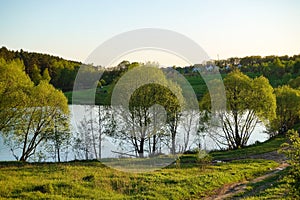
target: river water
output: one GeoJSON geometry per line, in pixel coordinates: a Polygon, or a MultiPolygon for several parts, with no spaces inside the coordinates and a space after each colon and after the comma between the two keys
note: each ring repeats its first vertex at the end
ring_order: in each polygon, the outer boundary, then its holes
{"type": "MultiPolygon", "coordinates": [[[[73,136],[77,136],[80,131],[79,127],[80,121],[82,121],[84,117],[88,115],[86,111],[88,107],[80,105],[69,105],[71,113],[71,131],[73,136]]],[[[122,148],[119,144],[117,140],[117,142],[112,138],[105,136],[102,146],[102,158],[109,157],[115,157],[120,156],[113,153],[114,152],[119,152],[124,151],[124,143],[122,148]]],[[[219,148],[213,140],[209,136],[199,137],[191,136],[189,146],[189,148],[195,148],[200,144],[202,149],[210,150],[219,148]]],[[[262,124],[258,124],[251,136],[247,144],[252,144],[257,141],[262,142],[269,138],[268,134],[264,132],[266,127],[262,124]]],[[[0,137],[0,161],[9,161],[16,160],[12,154],[9,147],[5,145],[1,136],[0,137]]],[[[62,153],[62,160],[64,161],[78,159],[79,157],[75,155],[74,150],[70,147],[67,154],[62,153]]],[[[179,143],[183,141],[183,135],[184,129],[181,125],[178,128],[178,133],[177,142],[179,143]]],[[[165,147],[162,151],[165,153],[169,150],[165,147]]],[[[19,155],[21,151],[15,151],[15,153],[19,155]]],[[[53,159],[48,158],[47,161],[53,161],[53,159]]]]}

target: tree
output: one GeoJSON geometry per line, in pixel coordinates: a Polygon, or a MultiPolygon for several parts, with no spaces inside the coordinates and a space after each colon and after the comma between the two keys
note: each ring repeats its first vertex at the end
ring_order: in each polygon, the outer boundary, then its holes
{"type": "Polygon", "coordinates": [[[168,144],[172,153],[175,152],[175,142],[179,117],[180,117],[180,101],[184,98],[178,99],[178,97],[182,96],[181,89],[177,86],[175,82],[168,81],[163,71],[151,63],[149,63],[144,66],[139,67],[135,67],[122,76],[116,85],[112,97],[113,107],[118,127],[120,127],[120,131],[118,131],[111,137],[121,139],[121,144],[125,143],[129,143],[137,157],[144,157],[147,151],[149,156],[156,155],[158,148],[158,142],[161,142],[163,137],[166,138],[170,138],[171,145],[168,144]],[[166,133],[167,127],[169,127],[169,133],[171,134],[166,133]],[[118,93],[118,97],[114,95],[118,93]]]}
{"type": "MultiPolygon", "coordinates": [[[[273,89],[266,78],[262,76],[254,79],[251,79],[239,71],[235,70],[227,75],[224,81],[226,92],[227,106],[227,110],[221,110],[215,111],[220,115],[221,123],[221,127],[224,134],[219,134],[219,129],[215,130],[214,139],[231,149],[237,149],[246,146],[247,142],[258,122],[262,121],[266,124],[275,117],[276,101],[273,93],[273,89]]],[[[210,110],[210,98],[209,94],[206,94],[201,103],[207,110],[210,110]]],[[[215,112],[210,114],[216,114],[215,112]]]]}
{"type": "Polygon", "coordinates": [[[183,129],[183,146],[181,152],[184,152],[188,150],[189,144],[190,139],[192,135],[196,135],[198,131],[199,127],[199,112],[195,110],[189,110],[182,114],[181,124],[183,129]]]}
{"type": "Polygon", "coordinates": [[[31,80],[33,81],[35,85],[39,85],[38,84],[42,78],[40,69],[38,67],[36,64],[34,64],[32,70],[31,74],[30,75],[31,80]]]}
{"type": "Polygon", "coordinates": [[[85,160],[87,160],[91,158],[92,156],[92,143],[91,130],[89,124],[90,123],[89,119],[85,116],[84,117],[80,122],[80,126],[78,128],[79,132],[77,133],[78,135],[75,140],[75,143],[74,148],[76,152],[75,155],[75,159],[81,159],[84,157],[85,160]]]}
{"type": "Polygon", "coordinates": [[[53,155],[54,161],[62,162],[61,161],[61,156],[64,149],[67,159],[68,149],[68,148],[70,144],[71,132],[70,132],[68,116],[66,115],[58,115],[54,119],[53,118],[54,122],[53,134],[49,135],[46,142],[46,150],[48,153],[53,155]]]}
{"type": "Polygon", "coordinates": [[[278,133],[283,133],[287,131],[288,129],[292,128],[295,122],[298,118],[300,115],[300,91],[296,89],[294,89],[286,85],[276,88],[275,87],[276,103],[277,101],[276,117],[272,122],[272,126],[273,130],[280,132],[278,133]]]}
{"type": "Polygon", "coordinates": [[[298,76],[294,79],[289,80],[288,85],[293,88],[295,89],[299,89],[300,87],[300,76],[298,76]]]}
{"type": "Polygon", "coordinates": [[[9,129],[15,124],[17,120],[23,116],[22,110],[26,104],[28,100],[28,96],[33,85],[29,77],[24,72],[25,67],[20,60],[15,60],[8,62],[0,58],[0,132],[6,130],[4,129],[9,129]]]}
{"type": "Polygon", "coordinates": [[[68,123],[67,118],[69,112],[68,107],[67,100],[63,93],[57,90],[51,85],[45,81],[41,81],[38,85],[32,88],[29,95],[29,98],[25,105],[21,110],[23,116],[17,120],[13,127],[4,132],[5,136],[11,136],[15,141],[22,152],[19,158],[20,161],[26,161],[34,154],[36,149],[42,142],[46,141],[52,137],[55,129],[55,124],[58,125],[58,123],[68,123]],[[65,116],[63,119],[56,120],[56,124],[54,119],[58,118],[60,116],[65,116]]]}
{"type": "Polygon", "coordinates": [[[79,131],[75,140],[74,148],[76,152],[75,153],[79,159],[85,158],[87,160],[93,158],[98,159],[102,159],[102,148],[105,135],[112,135],[114,131],[114,120],[111,114],[111,108],[107,106],[94,105],[90,105],[86,107],[84,116],[79,125],[78,129],[79,131]]]}
{"type": "Polygon", "coordinates": [[[293,130],[289,130],[287,133],[289,141],[286,143],[282,144],[280,151],[281,152],[285,154],[290,159],[287,161],[290,165],[290,167],[288,175],[284,178],[286,179],[289,186],[290,197],[291,196],[296,198],[294,199],[299,199],[300,195],[300,181],[299,183],[300,177],[300,139],[299,134],[297,131],[293,130]]]}
{"type": "Polygon", "coordinates": [[[48,68],[46,68],[43,72],[42,80],[44,80],[48,82],[49,83],[51,79],[51,77],[50,77],[48,68]]]}
{"type": "Polygon", "coordinates": [[[158,115],[162,114],[158,107],[151,107],[155,105],[160,105],[165,109],[166,115],[166,122],[169,128],[171,135],[171,153],[175,154],[175,142],[177,130],[178,125],[180,116],[180,107],[179,102],[176,96],[167,88],[158,84],[147,84],[137,89],[133,94],[129,103],[130,114],[134,124],[136,124],[135,128],[136,132],[131,136],[133,141],[134,146],[140,157],[144,157],[144,148],[145,142],[149,141],[149,151],[151,154],[155,154],[157,149],[157,140],[160,136],[157,122],[161,121],[158,116],[158,115]]]}

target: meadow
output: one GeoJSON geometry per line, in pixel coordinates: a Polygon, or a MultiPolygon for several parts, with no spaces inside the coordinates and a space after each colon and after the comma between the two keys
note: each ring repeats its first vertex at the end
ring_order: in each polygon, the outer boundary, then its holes
{"type": "Polygon", "coordinates": [[[252,179],[279,165],[276,162],[267,160],[242,160],[229,163],[222,163],[203,167],[195,165],[191,167],[175,166],[147,173],[128,173],[115,170],[104,166],[99,162],[95,161],[85,162],[74,162],[57,164],[51,163],[33,164],[1,163],[0,176],[0,195],[1,199],[8,199],[12,198],[17,199],[201,199],[206,196],[212,195],[216,190],[224,185],[228,184],[252,179]]]}
{"type": "Polygon", "coordinates": [[[63,163],[38,163],[4,162],[0,162],[0,199],[199,199],[208,198],[217,194],[221,188],[242,182],[249,182],[247,186],[247,190],[239,194],[240,199],[243,195],[246,199],[259,199],[263,197],[267,199],[279,194],[283,195],[285,190],[284,186],[285,184],[281,178],[286,169],[280,173],[254,184],[250,181],[255,178],[271,172],[281,164],[273,160],[261,159],[249,159],[248,156],[266,153],[272,151],[276,151],[285,140],[285,137],[275,137],[274,139],[242,149],[233,151],[223,151],[213,152],[208,155],[213,161],[203,162],[198,158],[198,154],[192,154],[182,155],[177,161],[166,167],[153,172],[135,173],[122,172],[108,167],[97,161],[75,161],[63,163]],[[233,160],[229,162],[220,162],[221,158],[225,160],[233,155],[239,155],[241,159],[233,160]],[[252,193],[258,190],[255,194],[252,193]]]}

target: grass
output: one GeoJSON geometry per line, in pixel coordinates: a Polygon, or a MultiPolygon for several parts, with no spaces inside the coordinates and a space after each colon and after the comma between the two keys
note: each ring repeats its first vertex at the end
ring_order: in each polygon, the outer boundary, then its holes
{"type": "MultiPolygon", "coordinates": [[[[32,163],[10,162],[0,162],[0,199],[113,199],[203,199],[214,194],[225,185],[251,180],[268,172],[279,165],[276,161],[257,159],[250,159],[234,160],[230,162],[211,164],[207,162],[200,164],[197,154],[184,154],[169,166],[152,172],[132,173],[124,172],[110,168],[97,161],[76,161],[64,163],[32,163]]],[[[268,199],[273,199],[277,196],[282,196],[286,190],[286,184],[282,178],[286,172],[286,171],[257,183],[248,186],[249,190],[239,196],[248,199],[268,199]],[[267,187],[254,194],[252,192],[264,185],[267,185],[267,187]]],[[[285,137],[278,136],[268,141],[233,151],[219,151],[210,153],[208,159],[211,155],[214,159],[227,158],[235,158],[273,151],[277,150],[281,144],[285,141],[285,137]]],[[[135,162],[136,166],[153,164],[153,161],[148,159],[144,160],[139,159],[135,162]]],[[[113,160],[111,164],[115,164],[116,169],[120,165],[120,161],[116,162],[113,160]]],[[[133,161],[130,159],[125,159],[123,163],[127,164],[133,161]]]]}
{"type": "MultiPolygon", "coordinates": [[[[94,94],[94,91],[92,89],[88,89],[86,90],[74,91],[69,91],[64,93],[68,100],[68,103],[71,104],[80,104],[89,103],[90,101],[89,97],[94,94]],[[72,100],[73,93],[77,94],[76,95],[76,99],[72,100]]],[[[110,103],[110,97],[113,87],[113,85],[109,85],[107,86],[103,86],[102,88],[98,88],[96,89],[95,98],[95,103],[99,105],[109,105],[110,103]]]]}
{"type": "Polygon", "coordinates": [[[249,185],[249,191],[246,192],[242,195],[244,200],[252,200],[271,199],[286,199],[290,198],[289,195],[289,191],[288,193],[289,188],[287,182],[287,177],[289,169],[290,168],[286,168],[286,169],[278,173],[277,174],[266,179],[264,181],[249,185]],[[262,191],[258,189],[263,188],[262,191]]]}
{"type": "Polygon", "coordinates": [[[229,160],[243,158],[250,156],[255,155],[266,153],[278,150],[281,144],[285,142],[286,142],[286,137],[282,135],[279,135],[275,137],[262,143],[258,143],[239,149],[235,150],[221,151],[214,151],[209,154],[216,160],[229,160]]]}
{"type": "Polygon", "coordinates": [[[99,162],[73,162],[57,164],[53,163],[43,164],[34,164],[4,163],[0,163],[0,199],[7,199],[11,198],[20,199],[200,199],[205,196],[213,194],[215,190],[225,184],[241,181],[255,177],[278,165],[276,162],[263,160],[243,160],[230,163],[222,163],[212,166],[208,166],[204,169],[197,166],[186,168],[168,168],[162,169],[149,173],[141,173],[137,174],[118,171],[104,166],[99,162]]]}
{"type": "MultiPolygon", "coordinates": [[[[208,90],[205,82],[201,76],[200,75],[196,75],[190,76],[186,75],[185,77],[187,80],[191,85],[199,101],[207,91],[208,90]]],[[[105,105],[109,105],[110,103],[110,96],[113,90],[115,82],[111,84],[106,86],[103,86],[103,88],[97,88],[97,90],[95,96],[95,100],[96,104],[105,105]]],[[[88,90],[75,91],[76,94],[78,98],[76,101],[72,101],[72,99],[73,91],[69,91],[64,93],[68,100],[69,105],[70,104],[74,104],[83,103],[88,101],[87,97],[92,94],[94,94],[92,90],[86,89],[88,90]]],[[[208,80],[210,77],[210,75],[207,75],[208,80]]]]}

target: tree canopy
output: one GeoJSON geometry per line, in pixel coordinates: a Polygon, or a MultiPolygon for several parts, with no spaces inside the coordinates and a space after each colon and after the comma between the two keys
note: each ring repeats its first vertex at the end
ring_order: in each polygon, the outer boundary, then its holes
{"type": "Polygon", "coordinates": [[[272,121],[272,125],[273,131],[278,131],[279,133],[283,133],[292,128],[294,125],[297,119],[299,119],[300,113],[300,91],[296,89],[294,89],[287,85],[286,85],[276,88],[275,89],[276,99],[277,105],[276,114],[276,118],[272,121]]]}
{"type": "Polygon", "coordinates": [[[5,60],[0,58],[0,132],[7,128],[14,125],[16,121],[22,114],[21,110],[27,103],[29,101],[28,96],[33,86],[33,84],[28,76],[24,72],[24,66],[20,60],[14,60],[10,62],[6,62],[5,60]]]}
{"type": "MultiPolygon", "coordinates": [[[[223,134],[218,134],[218,129],[211,133],[216,140],[232,149],[234,149],[246,146],[250,136],[259,121],[261,120],[267,123],[275,116],[276,103],[275,96],[273,93],[273,89],[266,78],[260,77],[252,79],[237,70],[235,70],[227,75],[224,81],[227,102],[227,110],[221,110],[217,111],[221,119],[221,127],[223,131],[223,134]]],[[[201,107],[210,110],[210,98],[209,94],[206,94],[201,103],[200,102],[201,107]]]]}
{"type": "Polygon", "coordinates": [[[18,60],[6,62],[2,59],[0,62],[0,79],[1,91],[0,103],[1,131],[5,137],[14,140],[14,147],[23,149],[19,159],[25,162],[34,153],[38,145],[48,139],[54,133],[55,119],[57,124],[62,123],[67,124],[69,111],[68,108],[67,100],[63,93],[55,88],[45,80],[41,80],[36,87],[24,71],[24,65],[18,60]]]}

